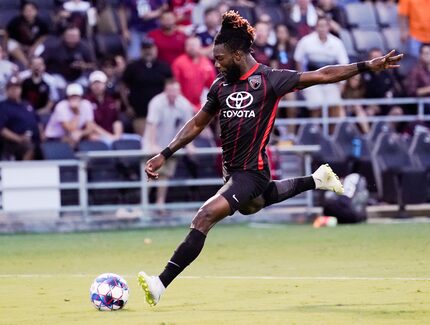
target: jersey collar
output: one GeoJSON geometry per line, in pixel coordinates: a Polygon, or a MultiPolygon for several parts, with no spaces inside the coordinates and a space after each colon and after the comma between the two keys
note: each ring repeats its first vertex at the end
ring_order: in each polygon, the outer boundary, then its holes
{"type": "Polygon", "coordinates": [[[245,80],[254,73],[257,69],[259,65],[259,63],[257,63],[243,75],[240,78],[240,80],[245,80]]]}

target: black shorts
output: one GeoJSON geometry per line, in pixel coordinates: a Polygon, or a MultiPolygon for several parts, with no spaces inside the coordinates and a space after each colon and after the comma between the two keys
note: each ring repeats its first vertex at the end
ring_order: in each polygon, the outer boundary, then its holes
{"type": "Polygon", "coordinates": [[[251,200],[262,194],[268,186],[271,180],[269,169],[261,171],[234,171],[228,172],[224,170],[224,184],[217,193],[223,196],[229,203],[231,210],[230,216],[241,207],[251,200]]]}

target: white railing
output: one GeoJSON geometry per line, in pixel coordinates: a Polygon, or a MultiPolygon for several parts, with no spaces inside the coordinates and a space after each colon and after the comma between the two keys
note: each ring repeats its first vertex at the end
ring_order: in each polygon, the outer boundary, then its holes
{"type": "MultiPolygon", "coordinates": [[[[74,206],[62,206],[58,212],[76,211],[83,215],[84,220],[88,220],[92,212],[107,211],[113,211],[122,207],[136,207],[142,210],[142,215],[147,216],[152,211],[161,207],[148,203],[148,193],[150,188],[161,186],[197,186],[222,185],[222,178],[182,179],[173,179],[165,181],[159,181],[147,182],[144,171],[144,162],[154,154],[138,150],[127,150],[123,151],[102,151],[79,153],[77,160],[61,160],[18,162],[0,162],[0,169],[9,166],[19,166],[23,168],[31,168],[35,166],[76,166],[78,170],[78,182],[60,183],[56,189],[60,190],[67,189],[76,189],[79,193],[79,204],[74,206]],[[92,183],[88,182],[88,162],[93,159],[102,158],[140,158],[140,167],[141,179],[137,181],[102,182],[92,183]],[[140,203],[136,205],[127,204],[109,205],[89,205],[88,191],[95,189],[140,189],[140,203]]],[[[345,100],[334,103],[323,103],[322,108],[322,118],[277,119],[276,125],[285,125],[313,123],[322,123],[324,134],[328,134],[329,123],[350,122],[358,122],[362,120],[356,117],[328,118],[328,109],[330,105],[392,105],[417,104],[417,114],[398,116],[371,116],[366,118],[368,122],[384,121],[391,122],[414,121],[419,120],[430,121],[430,115],[425,113],[425,105],[430,103],[430,98],[393,98],[391,99],[377,99],[345,100]]],[[[302,157],[303,174],[311,174],[311,154],[319,150],[319,146],[293,146],[286,148],[273,148],[281,153],[295,153],[302,157]]],[[[285,205],[299,205],[303,208],[302,212],[306,213],[313,207],[312,192],[305,193],[305,198],[294,198],[286,201],[285,205]]],[[[162,207],[169,210],[186,209],[194,209],[200,207],[203,202],[175,202],[169,203],[162,207]]],[[[196,150],[195,155],[217,155],[221,152],[220,148],[201,148],[196,150]]],[[[308,107],[307,101],[282,101],[279,107],[308,107]]],[[[20,187],[5,187],[1,183],[0,191],[22,191],[34,188],[34,186],[20,187]]],[[[185,155],[186,151],[179,151],[174,155],[185,155]]],[[[44,186],[35,188],[45,189],[52,188],[44,186]]],[[[0,213],[5,213],[2,206],[0,213]]]]}
{"type": "MultiPolygon", "coordinates": [[[[16,186],[15,187],[0,185],[0,191],[24,191],[32,189],[38,189],[42,190],[51,189],[74,189],[79,191],[79,205],[71,206],[62,206],[58,212],[66,212],[75,211],[83,215],[84,220],[89,220],[90,212],[111,211],[115,211],[120,208],[140,208],[143,216],[150,216],[152,211],[162,208],[168,210],[191,209],[195,209],[201,206],[204,202],[181,202],[167,203],[163,206],[151,204],[148,199],[149,189],[153,187],[166,186],[172,187],[177,186],[187,187],[194,186],[223,185],[222,178],[177,179],[147,182],[144,170],[146,160],[154,154],[140,150],[120,150],[116,151],[104,151],[82,152],[77,154],[79,160],[60,160],[38,161],[8,162],[0,162],[0,169],[10,166],[19,166],[22,168],[28,168],[44,166],[76,166],[78,169],[78,182],[62,183],[58,187],[48,186],[28,186],[24,187],[16,186]],[[102,158],[140,158],[140,167],[141,179],[137,181],[111,181],[92,183],[88,181],[88,163],[92,160],[102,158]],[[98,189],[134,189],[140,189],[140,204],[135,205],[129,204],[125,204],[89,205],[89,198],[88,191],[98,189]]],[[[300,155],[303,160],[303,170],[304,174],[311,174],[311,154],[315,152],[319,151],[319,146],[309,145],[305,146],[292,146],[288,148],[274,149],[281,153],[292,153],[300,155]]],[[[304,199],[300,198],[289,200],[288,205],[293,205],[302,206],[304,212],[310,211],[313,206],[312,192],[307,192],[304,199]]],[[[206,155],[219,155],[221,152],[220,148],[199,148],[192,153],[197,156],[206,155]]],[[[174,154],[178,156],[188,154],[183,149],[174,154]]],[[[7,213],[2,208],[0,212],[7,213]]]]}
{"type": "MultiPolygon", "coordinates": [[[[409,122],[418,120],[423,121],[430,121],[430,114],[425,114],[425,104],[430,105],[430,97],[424,97],[420,98],[393,98],[371,99],[351,99],[332,102],[326,102],[321,104],[322,110],[321,118],[299,118],[277,119],[274,125],[298,125],[311,123],[322,125],[323,134],[328,135],[329,133],[329,124],[334,124],[347,121],[348,122],[355,123],[363,121],[363,118],[359,117],[343,117],[341,118],[329,117],[329,107],[332,106],[375,105],[408,105],[413,104],[417,105],[417,110],[416,114],[411,114],[400,116],[369,116],[365,118],[366,121],[371,122],[385,121],[390,122],[409,122]]],[[[279,102],[279,108],[296,107],[311,107],[316,105],[311,105],[306,101],[286,101],[284,100],[279,102]]]]}

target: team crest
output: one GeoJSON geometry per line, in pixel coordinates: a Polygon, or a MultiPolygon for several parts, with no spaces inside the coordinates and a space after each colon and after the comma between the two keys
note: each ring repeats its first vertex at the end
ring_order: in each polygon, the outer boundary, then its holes
{"type": "Polygon", "coordinates": [[[248,81],[252,89],[257,90],[261,85],[261,75],[253,75],[248,78],[248,81]]]}

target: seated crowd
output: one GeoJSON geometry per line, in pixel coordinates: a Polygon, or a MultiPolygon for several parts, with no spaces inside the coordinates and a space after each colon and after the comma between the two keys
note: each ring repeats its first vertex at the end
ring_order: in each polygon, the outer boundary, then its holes
{"type": "MultiPolygon", "coordinates": [[[[217,75],[211,52],[211,45],[220,25],[222,13],[231,8],[256,15],[247,17],[253,21],[256,31],[253,53],[259,62],[273,67],[304,71],[317,69],[328,64],[344,64],[356,59],[350,56],[340,35],[349,25],[343,2],[334,0],[309,0],[271,1],[264,12],[264,1],[239,0],[235,1],[142,1],[120,0],[114,1],[49,0],[36,2],[22,1],[19,14],[11,18],[4,27],[6,33],[0,44],[0,123],[2,160],[43,159],[38,148],[40,143],[48,141],[65,141],[74,148],[82,140],[98,140],[110,145],[117,140],[125,138],[143,139],[142,146],[156,151],[157,144],[148,142],[147,136],[155,140],[154,132],[160,129],[162,115],[155,117],[150,107],[160,106],[159,94],[171,93],[172,84],[177,85],[180,96],[174,96],[173,102],[166,100],[176,116],[175,127],[183,123],[189,115],[198,111],[205,99],[206,92],[217,75]],[[282,16],[272,14],[267,8],[275,8],[282,16]]],[[[339,117],[356,115],[361,118],[358,124],[364,134],[371,128],[366,117],[372,115],[403,114],[409,107],[382,105],[354,105],[345,107],[336,103],[341,99],[416,97],[430,96],[430,45],[405,34],[418,43],[419,53],[409,70],[402,74],[393,71],[367,72],[339,84],[314,86],[303,91],[286,95],[285,100],[307,100],[308,108],[283,108],[278,111],[279,117],[321,117],[321,102],[330,102],[330,116],[339,117]]],[[[404,40],[404,18],[409,18],[402,10],[408,0],[401,0],[399,5],[400,23],[404,40]]],[[[384,54],[383,48],[369,48],[365,55],[370,59],[384,54]]],[[[295,125],[278,131],[288,136],[296,132],[295,125]]],[[[205,136],[217,141],[215,132],[205,136]]]]}

